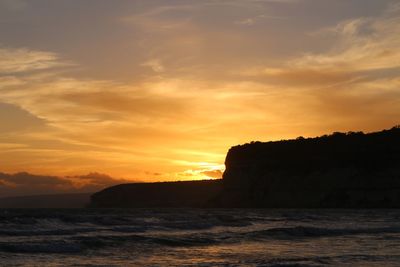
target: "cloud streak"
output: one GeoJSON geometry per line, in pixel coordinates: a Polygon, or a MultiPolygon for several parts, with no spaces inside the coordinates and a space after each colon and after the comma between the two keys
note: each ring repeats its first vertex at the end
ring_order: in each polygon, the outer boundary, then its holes
{"type": "Polygon", "coordinates": [[[69,65],[68,63],[60,62],[59,58],[56,53],[49,52],[30,50],[26,48],[0,48],[0,74],[13,74],[23,72],[47,69],[69,65]]]}

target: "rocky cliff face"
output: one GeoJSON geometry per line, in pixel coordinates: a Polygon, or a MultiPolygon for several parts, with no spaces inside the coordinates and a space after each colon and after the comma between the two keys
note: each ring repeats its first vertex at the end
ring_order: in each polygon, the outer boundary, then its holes
{"type": "Polygon", "coordinates": [[[226,170],[223,176],[224,189],[219,199],[219,205],[237,207],[370,207],[400,207],[400,128],[393,129],[371,134],[355,133],[335,133],[329,136],[264,143],[256,142],[231,148],[226,157],[226,170]]]}

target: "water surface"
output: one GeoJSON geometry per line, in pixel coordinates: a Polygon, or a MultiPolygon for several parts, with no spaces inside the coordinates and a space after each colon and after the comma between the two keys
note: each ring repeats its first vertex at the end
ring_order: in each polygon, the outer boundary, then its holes
{"type": "Polygon", "coordinates": [[[154,209],[100,210],[92,209],[70,210],[0,210],[0,266],[7,266],[400,266],[400,210],[254,210],[154,209]]]}

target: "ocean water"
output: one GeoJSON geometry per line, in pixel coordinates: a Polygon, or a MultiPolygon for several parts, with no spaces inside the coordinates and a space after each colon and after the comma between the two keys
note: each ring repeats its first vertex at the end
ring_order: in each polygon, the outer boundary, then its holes
{"type": "Polygon", "coordinates": [[[92,209],[70,210],[0,210],[0,266],[7,266],[400,266],[400,210],[254,210],[154,209],[100,210],[92,209]]]}

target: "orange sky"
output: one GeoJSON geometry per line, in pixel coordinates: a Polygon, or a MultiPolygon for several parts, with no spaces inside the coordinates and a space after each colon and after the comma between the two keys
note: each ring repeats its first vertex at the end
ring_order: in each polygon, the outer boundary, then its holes
{"type": "Polygon", "coordinates": [[[264,141],[325,134],[335,131],[374,131],[400,124],[400,6],[398,1],[358,0],[354,1],[277,0],[189,1],[44,1],[0,0],[0,172],[10,173],[24,171],[40,174],[66,176],[98,172],[116,177],[146,181],[202,179],[220,177],[226,152],[231,146],[256,140],[264,141]]]}

